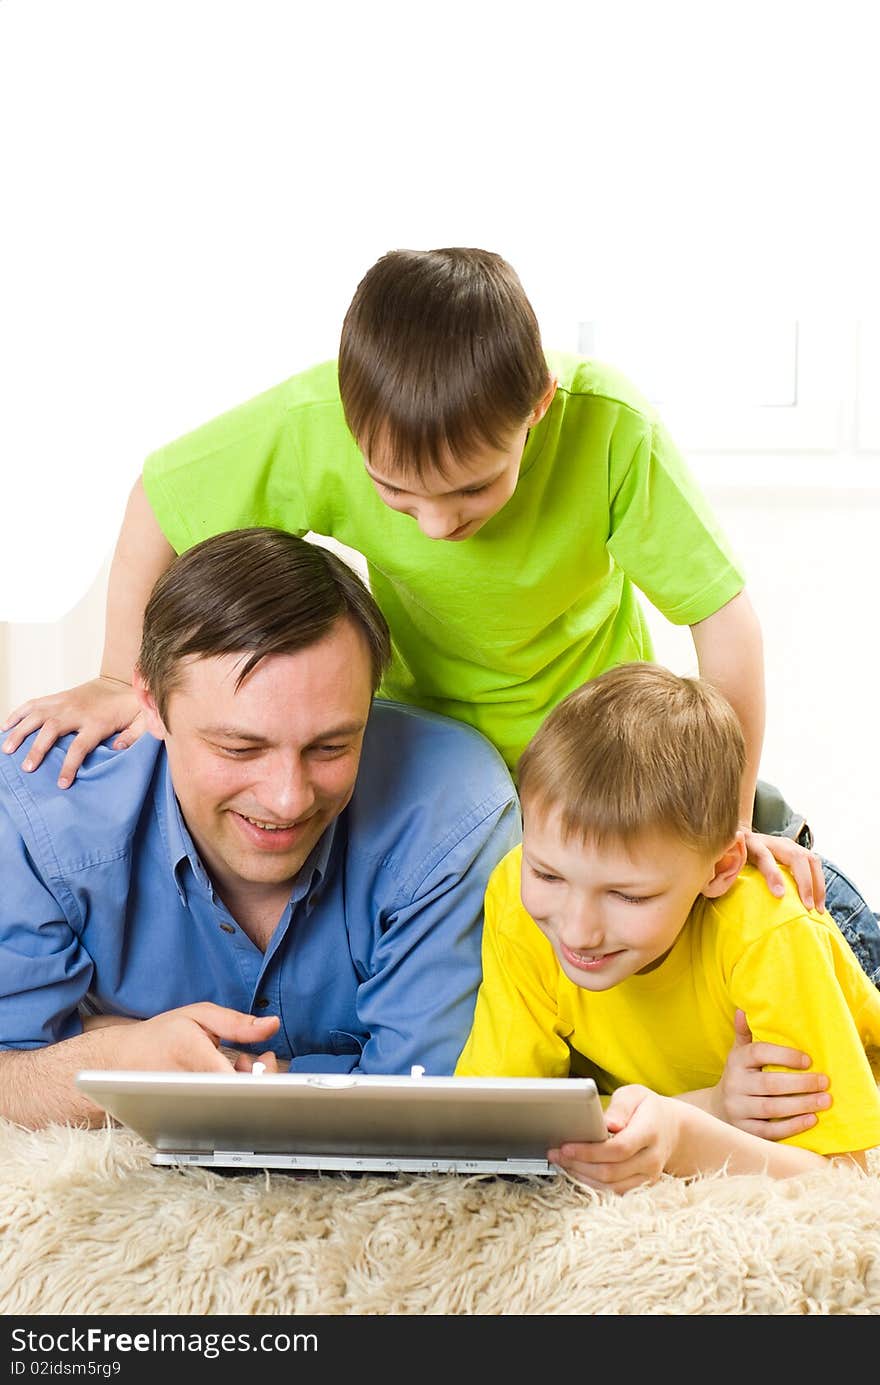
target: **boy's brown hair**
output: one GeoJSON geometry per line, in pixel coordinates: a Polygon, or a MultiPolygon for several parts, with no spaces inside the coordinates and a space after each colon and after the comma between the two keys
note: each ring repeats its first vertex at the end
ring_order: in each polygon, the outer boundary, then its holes
{"type": "Polygon", "coordinates": [[[146,605],[138,667],[165,721],[169,696],[179,682],[182,661],[189,656],[204,657],[234,654],[243,656],[236,689],[266,655],[294,653],[321,640],[341,618],[349,618],[361,633],[369,649],[374,693],[390,660],[390,636],[384,616],[360,577],[340,558],[324,548],[286,532],[266,527],[254,527],[215,535],[182,553],[158,580],[146,605]]]}
{"type": "Polygon", "coordinates": [[[600,842],[611,839],[626,844],[651,831],[669,832],[695,850],[721,851],[733,840],[737,829],[740,787],[745,765],[745,743],[739,720],[724,696],[702,679],[681,677],[654,663],[629,663],[611,669],[572,692],[549,715],[527,745],[517,765],[520,798],[542,816],[558,814],[564,837],[600,842]]]}
{"type": "Polygon", "coordinates": [[[422,251],[399,249],[382,256],[360,281],[343,322],[338,360],[339,390],[348,427],[365,455],[380,444],[396,474],[425,480],[432,473],[443,475],[447,457],[465,462],[476,447],[502,449],[513,431],[524,424],[548,387],[549,374],[536,317],[516,273],[500,255],[481,249],[455,247],[422,251]]]}

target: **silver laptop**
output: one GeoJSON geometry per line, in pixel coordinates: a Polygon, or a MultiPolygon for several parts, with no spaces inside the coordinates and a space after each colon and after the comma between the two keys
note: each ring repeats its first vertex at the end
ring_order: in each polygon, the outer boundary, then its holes
{"type": "Polygon", "coordinates": [[[338,1172],[414,1172],[524,1174],[555,1175],[559,1169],[547,1162],[546,1152],[564,1141],[597,1141],[607,1134],[597,1089],[592,1079],[487,1078],[313,1074],[140,1072],[97,1070],[78,1072],[75,1084],[97,1104],[155,1148],[152,1164],[338,1172]]]}

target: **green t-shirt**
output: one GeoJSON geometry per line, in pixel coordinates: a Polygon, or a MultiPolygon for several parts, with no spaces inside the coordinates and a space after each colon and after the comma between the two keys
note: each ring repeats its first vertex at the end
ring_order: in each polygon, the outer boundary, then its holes
{"type": "Polygon", "coordinates": [[[344,420],[334,360],[306,370],[152,454],[144,464],[144,487],[161,529],[177,552],[226,529],[262,525],[330,537],[365,556],[371,588],[393,632],[393,660],[380,694],[470,722],[498,747],[510,768],[545,715],[574,687],[616,664],[654,657],[636,587],[674,624],[692,624],[714,613],[742,589],[745,579],[707,503],[659,419],[626,379],[609,367],[574,356],[548,352],[548,365],[560,381],[552,406],[527,439],[516,489],[507,504],[470,538],[456,543],[427,539],[413,518],[388,508],[378,496],[344,420]]]}

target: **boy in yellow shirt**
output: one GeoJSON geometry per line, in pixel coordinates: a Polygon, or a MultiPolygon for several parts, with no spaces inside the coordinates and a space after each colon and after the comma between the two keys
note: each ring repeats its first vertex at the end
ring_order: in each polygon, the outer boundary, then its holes
{"type": "Polygon", "coordinates": [[[710,684],[646,663],[619,666],[572,692],[548,717],[519,760],[519,784],[524,816],[523,842],[495,868],[486,894],[482,981],[471,1032],[456,1068],[457,1075],[593,1076],[606,1096],[610,1141],[552,1149],[548,1157],[584,1183],[622,1193],[665,1172],[685,1177],[726,1167],[731,1172],[767,1171],[780,1178],[820,1167],[824,1157],[846,1157],[865,1167],[865,1151],[879,1144],[880,997],[827,913],[806,909],[789,878],[782,898],[773,898],[756,870],[748,865],[737,809],[745,759],[741,726],[727,701],[710,684]],[[785,1138],[760,1139],[740,1115],[729,1086],[728,1056],[738,1043],[737,1015],[755,1041],[808,1052],[812,1071],[829,1074],[831,1102],[806,1129],[785,1138]]]}

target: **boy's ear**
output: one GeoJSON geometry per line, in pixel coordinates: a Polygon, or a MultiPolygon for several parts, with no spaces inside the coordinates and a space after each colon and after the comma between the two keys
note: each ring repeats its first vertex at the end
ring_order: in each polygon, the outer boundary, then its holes
{"type": "Polygon", "coordinates": [[[700,892],[708,898],[720,897],[731,888],[747,860],[747,850],[745,844],[745,833],[739,830],[730,844],[715,861],[711,869],[712,873],[700,892]]]}
{"type": "Polygon", "coordinates": [[[529,418],[528,426],[533,427],[543,418],[552,403],[558,384],[558,377],[550,375],[547,388],[529,418]]]}
{"type": "Polygon", "coordinates": [[[132,686],[144,717],[147,729],[156,739],[164,740],[166,735],[166,729],[151,692],[139,668],[135,666],[133,673],[132,686]]]}

